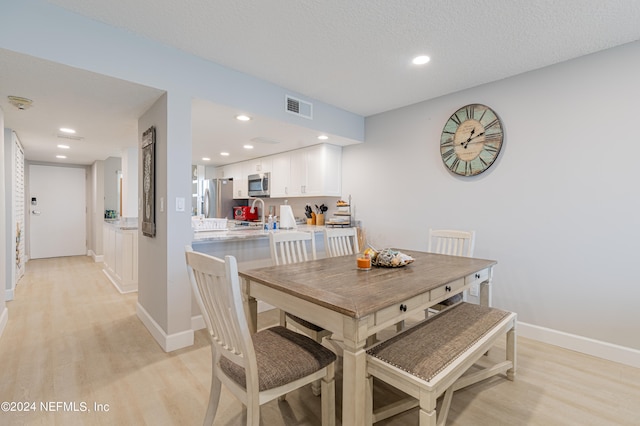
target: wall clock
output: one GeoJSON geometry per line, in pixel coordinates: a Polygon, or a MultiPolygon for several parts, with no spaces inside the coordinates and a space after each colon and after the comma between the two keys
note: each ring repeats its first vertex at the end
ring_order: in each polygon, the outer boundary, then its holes
{"type": "Polygon", "coordinates": [[[470,104],[459,109],[447,120],[441,135],[440,149],[443,162],[450,171],[461,176],[473,176],[482,173],[492,165],[498,156],[503,142],[503,130],[501,121],[495,112],[487,106],[479,104],[470,104]]]}

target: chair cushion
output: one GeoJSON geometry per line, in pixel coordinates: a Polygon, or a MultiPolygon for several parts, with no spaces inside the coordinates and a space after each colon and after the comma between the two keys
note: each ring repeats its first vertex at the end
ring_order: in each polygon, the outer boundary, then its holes
{"type": "MultiPolygon", "coordinates": [[[[259,390],[263,391],[281,386],[311,374],[327,366],[336,360],[336,354],[306,336],[280,326],[276,326],[271,328],[260,331],[252,336],[257,362],[259,381],[259,390]]],[[[224,373],[241,386],[246,388],[246,378],[244,368],[221,356],[220,367],[224,373]]]]}
{"type": "Polygon", "coordinates": [[[312,323],[301,318],[288,313],[286,313],[286,316],[301,325],[309,329],[318,332],[325,330],[323,328],[312,323]]]}
{"type": "Polygon", "coordinates": [[[463,302],[418,324],[367,350],[368,354],[428,382],[492,329],[497,324],[511,313],[493,308],[463,302]]]}

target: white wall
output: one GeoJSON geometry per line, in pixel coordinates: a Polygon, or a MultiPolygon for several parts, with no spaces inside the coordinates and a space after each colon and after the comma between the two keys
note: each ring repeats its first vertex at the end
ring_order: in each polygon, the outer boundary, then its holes
{"type": "Polygon", "coordinates": [[[122,191],[122,197],[123,201],[122,212],[122,217],[138,217],[138,183],[137,179],[138,173],[138,147],[136,146],[123,150],[122,155],[122,170],[123,174],[122,191]]]}
{"type": "Polygon", "coordinates": [[[586,57],[367,118],[365,143],[343,149],[343,192],[352,194],[373,245],[426,250],[428,227],[477,230],[476,257],[496,259],[493,305],[518,312],[519,321],[537,326],[577,336],[561,335],[567,339],[600,341],[607,347],[621,345],[640,366],[639,300],[640,288],[637,267],[640,235],[640,194],[636,160],[640,157],[640,137],[637,133],[640,62],[640,41],[586,57]],[[491,106],[503,119],[506,139],[497,162],[484,174],[471,178],[455,177],[444,168],[439,152],[439,138],[446,119],[459,108],[472,102],[491,106]]]}
{"type": "Polygon", "coordinates": [[[89,252],[93,257],[96,262],[102,261],[104,253],[103,229],[105,205],[104,200],[105,187],[104,180],[105,176],[104,169],[104,161],[100,160],[93,163],[88,172],[89,180],[87,187],[91,189],[88,193],[89,216],[90,228],[87,233],[90,237],[88,243],[89,252]]]}
{"type": "MultiPolygon", "coordinates": [[[[185,267],[184,247],[192,241],[191,212],[188,207],[182,212],[176,212],[176,198],[180,197],[190,201],[191,194],[191,148],[189,143],[191,127],[190,98],[179,94],[166,94],[156,102],[139,121],[140,134],[152,126],[156,128],[155,163],[155,210],[156,236],[152,238],[139,233],[138,238],[138,297],[137,314],[164,350],[169,351],[193,344],[193,331],[191,327],[191,291],[185,267]]],[[[142,179],[142,159],[139,155],[138,182],[142,179]]],[[[142,189],[140,185],[138,197],[142,197],[142,189]]],[[[142,217],[138,217],[140,231],[142,217]]]]}
{"type": "MultiPolygon", "coordinates": [[[[119,198],[118,194],[119,190],[118,185],[119,187],[117,172],[122,170],[122,159],[119,157],[108,157],[104,162],[104,210],[115,210],[120,215],[119,198]]],[[[104,218],[104,211],[103,216],[104,218]]]]}

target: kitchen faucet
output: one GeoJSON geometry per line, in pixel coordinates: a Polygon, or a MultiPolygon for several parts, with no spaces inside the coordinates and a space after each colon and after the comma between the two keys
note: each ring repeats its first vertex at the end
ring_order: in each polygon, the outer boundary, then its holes
{"type": "Polygon", "coordinates": [[[250,212],[253,213],[255,212],[255,205],[257,201],[260,201],[262,204],[261,214],[261,218],[262,230],[264,230],[266,222],[265,221],[265,206],[264,201],[260,198],[253,198],[253,203],[252,201],[250,212]]]}

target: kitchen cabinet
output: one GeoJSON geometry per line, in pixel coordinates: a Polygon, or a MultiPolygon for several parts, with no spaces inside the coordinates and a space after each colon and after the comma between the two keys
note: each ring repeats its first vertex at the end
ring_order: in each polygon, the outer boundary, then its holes
{"type": "Polygon", "coordinates": [[[233,199],[248,199],[248,175],[271,172],[270,186],[270,198],[328,196],[341,196],[341,147],[327,144],[323,144],[301,149],[223,166],[223,178],[233,178],[233,199]]]}
{"type": "MultiPolygon", "coordinates": [[[[299,150],[289,152],[289,181],[287,189],[287,196],[300,197],[323,196],[341,196],[341,148],[333,145],[323,144],[299,150]]],[[[276,173],[281,170],[274,167],[272,174],[272,182],[276,173]]]]}
{"type": "Polygon", "coordinates": [[[251,160],[245,162],[248,167],[246,167],[247,171],[247,175],[254,174],[267,173],[272,171],[272,164],[273,160],[271,156],[267,157],[263,157],[251,160]]]}
{"type": "Polygon", "coordinates": [[[272,198],[281,198],[290,196],[289,191],[291,183],[290,177],[291,163],[291,155],[287,153],[272,156],[271,186],[270,190],[272,198]]]}
{"type": "Polygon", "coordinates": [[[248,175],[248,170],[250,166],[247,162],[243,162],[239,163],[235,163],[223,166],[223,177],[233,179],[233,199],[244,199],[248,198],[248,183],[247,179],[248,175]]]}

